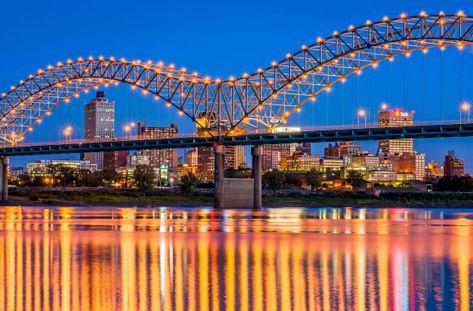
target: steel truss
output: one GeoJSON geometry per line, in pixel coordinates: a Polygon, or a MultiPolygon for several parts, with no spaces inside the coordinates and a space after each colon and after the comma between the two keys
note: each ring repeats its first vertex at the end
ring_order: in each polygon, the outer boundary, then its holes
{"type": "Polygon", "coordinates": [[[165,64],[102,57],[72,60],[42,69],[2,95],[0,101],[0,137],[5,145],[13,145],[23,140],[26,133],[33,130],[34,125],[41,122],[58,105],[100,86],[112,84],[126,83],[146,94],[151,94],[158,100],[164,101],[168,106],[177,108],[179,114],[186,115],[210,136],[229,136],[241,133],[249,129],[267,131],[285,122],[288,117],[308,102],[313,101],[322,91],[329,91],[334,83],[343,82],[350,75],[360,73],[367,66],[376,67],[380,61],[392,60],[397,56],[419,50],[456,45],[460,48],[473,41],[473,17],[460,12],[454,15],[440,13],[436,15],[422,14],[410,17],[403,14],[399,18],[391,19],[386,17],[377,22],[367,21],[365,25],[357,27],[351,26],[345,32],[335,32],[327,38],[318,38],[313,44],[304,46],[294,54],[287,54],[285,58],[250,75],[246,74],[239,78],[231,77],[227,80],[211,79],[165,64]]]}

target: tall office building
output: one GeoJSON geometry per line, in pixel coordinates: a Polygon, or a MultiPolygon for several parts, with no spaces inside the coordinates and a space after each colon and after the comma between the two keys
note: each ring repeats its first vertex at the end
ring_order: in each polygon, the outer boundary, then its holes
{"type": "MultiPolygon", "coordinates": [[[[159,168],[163,165],[168,166],[169,170],[173,172],[177,171],[178,161],[178,153],[177,149],[151,149],[149,150],[143,150],[141,154],[148,156],[150,160],[150,165],[159,168]]],[[[168,127],[155,127],[145,126],[144,123],[140,122],[137,125],[137,134],[139,138],[146,139],[159,139],[172,138],[177,136],[178,132],[178,128],[176,124],[172,124],[168,127]]]]}
{"type": "MultiPolygon", "coordinates": [[[[414,112],[410,111],[405,111],[397,109],[390,109],[392,110],[380,111],[378,114],[378,127],[396,127],[409,126],[414,125],[414,112]]],[[[408,138],[406,139],[402,139],[380,140],[378,144],[380,150],[385,154],[390,155],[406,153],[414,153],[413,144],[413,139],[408,138]]]]}
{"type": "Polygon", "coordinates": [[[453,150],[450,150],[446,156],[445,155],[444,166],[444,175],[449,177],[458,176],[463,176],[464,174],[464,163],[465,162],[460,159],[458,159],[453,150]]]}
{"type": "MultiPolygon", "coordinates": [[[[85,122],[84,137],[88,140],[97,140],[110,138],[114,138],[114,127],[115,121],[114,117],[115,109],[115,102],[107,99],[103,91],[97,91],[96,96],[91,102],[85,105],[85,122]]],[[[83,159],[93,164],[96,164],[98,169],[112,169],[126,165],[126,151],[116,151],[114,152],[101,152],[87,153],[83,154],[83,159]]]]}

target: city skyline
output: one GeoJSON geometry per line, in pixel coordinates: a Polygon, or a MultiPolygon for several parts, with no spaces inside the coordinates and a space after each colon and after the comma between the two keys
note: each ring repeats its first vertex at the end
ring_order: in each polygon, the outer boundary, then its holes
{"type": "MultiPolygon", "coordinates": [[[[176,47],[185,45],[180,40],[176,46],[163,46],[173,38],[167,32],[182,34],[189,30],[185,20],[176,28],[157,29],[150,25],[160,39],[158,43],[149,42],[150,49],[142,49],[142,43],[136,45],[142,33],[137,25],[131,24],[126,34],[117,37],[112,29],[102,26],[100,19],[83,29],[76,29],[74,50],[59,48],[45,54],[42,49],[33,57],[18,59],[22,56],[9,49],[2,51],[4,71],[0,76],[0,87],[7,88],[39,67],[72,57],[98,55],[160,60],[195,70],[204,75],[225,78],[231,75],[241,75],[244,71],[254,72],[258,66],[268,65],[271,61],[280,59],[289,51],[297,50],[301,44],[313,42],[317,36],[328,36],[337,28],[343,31],[349,24],[360,25],[367,19],[381,19],[384,15],[396,17],[402,12],[417,14],[423,9],[430,14],[442,10],[455,12],[463,8],[467,14],[472,6],[465,1],[453,4],[419,3],[413,4],[406,1],[401,5],[393,2],[372,12],[365,12],[363,7],[353,7],[353,11],[341,10],[332,16],[334,22],[323,24],[328,19],[317,11],[306,18],[299,18],[293,15],[285,16],[294,22],[283,29],[258,30],[258,34],[265,38],[262,43],[253,36],[248,36],[251,27],[245,25],[237,30],[229,27],[231,37],[248,37],[237,46],[233,41],[202,33],[206,21],[191,32],[194,36],[186,40],[196,40],[206,35],[208,46],[199,46],[192,54],[176,47]],[[10,69],[16,58],[22,65],[21,71],[10,69]],[[246,46],[255,46],[254,53],[240,53],[246,46]],[[216,53],[218,45],[223,47],[225,56],[216,53]],[[98,30],[92,35],[90,31],[94,24],[98,30]],[[208,61],[211,56],[214,61],[208,61]]],[[[473,64],[470,48],[466,48],[460,53],[453,47],[444,52],[432,50],[427,54],[415,53],[409,58],[399,57],[392,63],[381,63],[378,69],[367,69],[362,76],[351,77],[344,85],[335,85],[331,93],[321,95],[315,103],[304,107],[304,113],[295,115],[289,120],[288,125],[301,126],[312,126],[356,123],[356,111],[361,108],[366,110],[368,122],[375,122],[374,116],[382,104],[416,111],[416,120],[458,120],[461,101],[473,99],[469,85],[471,78],[466,74],[473,64]]],[[[151,96],[144,96],[126,87],[104,89],[110,97],[117,102],[117,132],[122,135],[120,127],[128,122],[141,121],[154,126],[164,126],[171,123],[177,123],[182,133],[192,133],[194,128],[192,123],[178,115],[176,111],[165,107],[163,102],[156,103],[151,96]]],[[[55,109],[52,116],[28,135],[27,141],[56,140],[60,138],[63,127],[71,125],[74,129],[72,137],[83,131],[80,121],[83,104],[91,100],[92,95],[85,95],[55,109]]],[[[440,161],[447,150],[454,149],[460,157],[465,158],[467,172],[473,172],[473,166],[467,158],[470,152],[471,138],[448,139],[447,145],[440,140],[417,140],[416,149],[427,154],[427,159],[440,161]]],[[[232,17],[251,17],[253,13],[238,9],[232,17]]],[[[58,48],[65,42],[59,40],[47,39],[47,43],[58,48]]],[[[12,159],[12,164],[23,165],[32,158],[12,159]]],[[[375,151],[375,144],[363,143],[364,148],[375,151]]],[[[314,151],[320,154],[325,145],[314,145],[314,151]]],[[[173,4],[165,3],[162,8],[172,10],[173,4]]],[[[210,27],[211,34],[220,33],[220,29],[210,27]]],[[[32,17],[26,12],[18,18],[27,19],[32,17]]],[[[226,20],[219,18],[214,23],[226,24],[226,20]]],[[[183,14],[191,14],[190,8],[185,6],[183,14]]],[[[23,29],[10,30],[20,35],[23,29]]],[[[276,15],[286,13],[276,8],[276,15]]],[[[264,21],[274,23],[267,16],[264,21]]],[[[214,14],[215,8],[205,14],[214,14]]]]}
{"type": "MultiPolygon", "coordinates": [[[[170,127],[152,125],[147,126],[142,122],[128,122],[121,127],[114,124],[115,116],[115,100],[108,98],[104,90],[97,88],[92,94],[93,98],[90,102],[84,105],[84,137],[89,139],[101,137],[106,134],[112,137],[117,133],[122,132],[122,137],[133,136],[153,138],[160,138],[175,137],[178,131],[176,123],[171,123],[170,127]],[[97,111],[99,117],[105,116],[104,122],[96,124],[96,119],[95,115],[96,105],[103,102],[105,106],[103,112],[97,111]],[[90,131],[98,131],[95,136],[90,131]]],[[[167,164],[172,172],[176,172],[178,165],[187,164],[185,160],[188,149],[173,149],[159,151],[157,150],[152,151],[142,150],[137,154],[147,154],[148,160],[152,166],[159,168],[158,162],[167,164]],[[178,162],[178,157],[183,160],[178,162]]],[[[383,103],[379,108],[377,122],[380,127],[411,125],[415,124],[414,116],[415,112],[411,110],[391,109],[387,103],[383,103]]],[[[282,163],[294,155],[299,144],[288,144],[284,145],[266,145],[263,149],[263,169],[280,168],[282,163]],[[276,157],[273,151],[278,150],[276,157]]],[[[396,140],[383,140],[375,141],[376,146],[374,150],[365,148],[362,152],[370,154],[378,154],[381,150],[386,154],[397,154],[401,156],[403,152],[410,153],[414,152],[414,139],[398,139],[396,140]]],[[[196,172],[205,180],[213,176],[213,152],[208,148],[199,148],[206,161],[200,159],[198,168],[196,172]]],[[[317,144],[302,144],[302,154],[312,155],[322,160],[329,144],[321,143],[317,144]],[[317,152],[311,153],[311,145],[319,145],[322,149],[316,148],[317,152]]],[[[59,140],[67,141],[73,138],[71,134],[77,130],[68,124],[59,134],[59,140]]],[[[76,160],[80,155],[75,155],[52,155],[44,156],[44,160],[76,160]]],[[[429,162],[442,163],[442,159],[431,159],[428,154],[421,154],[423,167],[427,168],[429,162]]],[[[86,160],[97,163],[96,157],[104,152],[98,153],[85,154],[86,160]]],[[[13,167],[22,167],[26,168],[37,161],[28,160],[23,165],[16,165],[13,161],[13,167]]],[[[297,131],[298,127],[281,127],[281,131],[297,131]]],[[[109,168],[129,167],[116,161],[117,166],[110,163],[109,168]]],[[[359,118],[362,117],[366,118],[364,110],[360,109],[357,113],[359,118]]],[[[243,157],[247,163],[251,163],[249,153],[245,156],[243,150],[243,157]]],[[[239,164],[235,163],[230,165],[225,164],[226,168],[238,168],[239,164]]],[[[225,160],[233,161],[234,155],[229,153],[225,160]]],[[[359,142],[354,145],[365,147],[366,143],[359,142]]],[[[118,152],[106,153],[112,155],[125,153],[122,151],[118,152]]],[[[309,160],[305,165],[310,165],[314,160],[309,160]]],[[[99,169],[103,168],[103,164],[98,163],[99,169]]],[[[464,161],[467,167],[470,162],[464,161]]],[[[417,149],[414,154],[419,154],[417,149]]],[[[234,149],[231,145],[228,149],[234,149]]],[[[32,156],[24,158],[36,158],[32,156]]],[[[443,157],[447,154],[448,148],[443,157]]],[[[367,126],[362,124],[357,126],[367,126]]]]}

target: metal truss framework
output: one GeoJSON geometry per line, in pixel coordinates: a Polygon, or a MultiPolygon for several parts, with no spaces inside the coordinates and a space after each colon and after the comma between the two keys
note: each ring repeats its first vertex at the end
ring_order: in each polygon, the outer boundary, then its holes
{"type": "Polygon", "coordinates": [[[350,75],[360,73],[367,66],[376,67],[382,60],[392,60],[397,56],[419,50],[456,45],[460,48],[473,42],[473,17],[460,12],[454,15],[440,13],[436,15],[422,14],[410,17],[403,15],[394,19],[386,17],[377,22],[370,22],[358,27],[350,26],[345,32],[335,32],[327,38],[318,38],[312,45],[302,46],[301,50],[250,75],[246,74],[239,78],[230,77],[226,80],[215,80],[160,63],[133,61],[104,57],[72,60],[42,69],[2,95],[0,99],[0,137],[3,145],[13,145],[23,140],[26,133],[33,130],[34,125],[41,122],[56,106],[102,85],[125,83],[165,102],[168,106],[177,108],[179,114],[186,115],[210,136],[232,136],[248,130],[262,129],[268,131],[286,121],[288,117],[307,103],[316,99],[317,95],[324,91],[329,91],[334,83],[343,82],[350,75]]]}

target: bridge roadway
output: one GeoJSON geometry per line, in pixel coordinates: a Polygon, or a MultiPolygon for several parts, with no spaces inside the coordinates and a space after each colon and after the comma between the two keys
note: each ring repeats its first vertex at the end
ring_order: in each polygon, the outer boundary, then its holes
{"type": "Polygon", "coordinates": [[[98,141],[75,140],[62,142],[19,144],[15,146],[0,148],[0,156],[4,157],[17,156],[76,153],[123,150],[159,149],[176,148],[188,148],[210,146],[217,144],[228,145],[255,145],[312,142],[310,143],[344,141],[357,141],[406,138],[441,138],[473,136],[473,123],[447,123],[443,124],[430,124],[399,127],[393,127],[381,128],[373,126],[358,128],[313,129],[290,133],[250,133],[238,136],[217,138],[218,137],[200,137],[192,136],[163,139],[116,138],[108,140],[98,141]]]}

